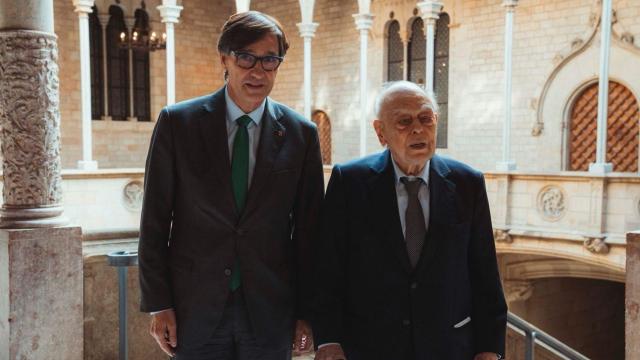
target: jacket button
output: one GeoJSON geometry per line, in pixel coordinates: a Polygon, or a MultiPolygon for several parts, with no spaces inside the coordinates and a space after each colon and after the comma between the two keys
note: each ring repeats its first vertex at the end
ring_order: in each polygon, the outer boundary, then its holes
{"type": "Polygon", "coordinates": [[[227,276],[230,276],[232,273],[231,269],[227,268],[224,270],[224,274],[227,276]]]}
{"type": "Polygon", "coordinates": [[[417,284],[416,282],[412,282],[410,286],[412,290],[415,290],[417,288],[417,284]]]}
{"type": "Polygon", "coordinates": [[[404,319],[406,320],[402,320],[404,321],[402,322],[404,326],[409,326],[411,323],[411,321],[407,319],[404,319]]]}

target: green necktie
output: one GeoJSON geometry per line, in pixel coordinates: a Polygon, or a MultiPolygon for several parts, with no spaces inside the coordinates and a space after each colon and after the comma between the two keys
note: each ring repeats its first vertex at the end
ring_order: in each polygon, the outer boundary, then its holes
{"type": "MultiPolygon", "coordinates": [[[[249,116],[244,115],[236,120],[238,128],[234,138],[231,167],[232,179],[232,184],[235,202],[239,216],[242,212],[245,205],[248,187],[249,155],[249,137],[247,127],[252,120],[249,116]]],[[[230,285],[231,290],[234,291],[240,287],[241,283],[241,278],[239,262],[238,258],[236,257],[230,285]]]]}

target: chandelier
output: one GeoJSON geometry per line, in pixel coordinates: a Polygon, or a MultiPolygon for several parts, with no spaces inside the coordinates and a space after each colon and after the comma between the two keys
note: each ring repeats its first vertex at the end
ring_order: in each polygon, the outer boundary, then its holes
{"type": "Polygon", "coordinates": [[[159,38],[155,32],[151,31],[149,23],[149,16],[146,10],[146,6],[144,0],[142,0],[139,8],[134,12],[135,22],[130,34],[126,30],[121,32],[119,46],[124,49],[129,49],[148,52],[166,49],[166,33],[163,33],[159,38]]]}
{"type": "Polygon", "coordinates": [[[161,37],[157,36],[156,32],[151,32],[150,35],[148,30],[142,30],[134,28],[130,35],[124,31],[120,33],[120,41],[119,46],[124,49],[129,49],[148,52],[166,49],[166,33],[162,33],[161,37]]]}

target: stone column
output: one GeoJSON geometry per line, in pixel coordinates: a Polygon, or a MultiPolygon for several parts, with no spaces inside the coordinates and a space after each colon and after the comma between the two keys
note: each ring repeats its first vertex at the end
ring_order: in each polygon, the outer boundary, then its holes
{"type": "Polygon", "coordinates": [[[180,13],[183,8],[184,7],[176,5],[176,0],[162,0],[162,4],[156,8],[161,12],[162,22],[165,23],[166,43],[166,60],[167,82],[167,105],[175,104],[175,45],[174,24],[179,22],[180,13]]]}
{"type": "Polygon", "coordinates": [[[78,161],[78,168],[86,170],[94,170],[98,168],[97,162],[92,159],[92,125],[91,92],[90,57],[89,25],[88,16],[92,11],[94,0],[73,0],[75,11],[78,13],[79,23],[81,83],[81,105],[82,127],[82,160],[78,161]]]}
{"type": "Polygon", "coordinates": [[[312,60],[311,55],[311,43],[312,39],[315,35],[315,32],[318,26],[318,23],[298,23],[297,25],[299,29],[301,38],[303,36],[304,46],[304,115],[307,119],[311,119],[311,104],[312,100],[311,93],[311,72],[312,68],[311,63],[312,60]]]}
{"type": "Polygon", "coordinates": [[[429,91],[433,91],[434,75],[434,62],[435,56],[434,52],[435,28],[436,21],[439,19],[439,15],[442,10],[443,6],[442,2],[438,0],[430,0],[426,1],[422,1],[417,4],[418,7],[425,26],[426,36],[426,71],[425,88],[429,91]]]}
{"type": "MultiPolygon", "coordinates": [[[[134,106],[134,77],[133,54],[133,49],[129,47],[128,52],[128,56],[129,64],[128,62],[129,70],[129,116],[127,117],[127,121],[138,121],[135,115],[134,106]]],[[[125,24],[129,33],[129,37],[132,41],[133,37],[133,31],[135,23],[135,17],[131,16],[132,17],[125,17],[125,24]]]]}
{"type": "Polygon", "coordinates": [[[102,49],[103,70],[104,100],[104,113],[103,120],[108,121],[112,120],[109,114],[109,98],[108,93],[109,89],[108,84],[109,84],[108,69],[107,42],[107,27],[110,17],[109,13],[98,15],[102,30],[102,49]]]}
{"type": "Polygon", "coordinates": [[[640,231],[627,234],[626,272],[625,299],[625,347],[626,359],[640,359],[640,231]]]}
{"type": "Polygon", "coordinates": [[[250,0],[235,0],[236,6],[236,11],[237,13],[249,11],[250,7],[250,0]]]}
{"type": "Polygon", "coordinates": [[[514,161],[510,160],[510,133],[512,118],[512,49],[513,27],[513,19],[515,8],[519,0],[504,0],[502,6],[506,9],[505,20],[505,39],[504,62],[504,113],[505,115],[503,127],[503,138],[502,161],[498,162],[497,166],[497,170],[502,171],[516,170],[516,165],[514,161]]]}
{"type": "Polygon", "coordinates": [[[612,164],[606,162],[607,129],[608,107],[608,102],[609,94],[608,90],[609,74],[609,58],[610,52],[611,30],[612,7],[611,0],[602,0],[601,33],[600,70],[599,81],[598,104],[597,131],[596,158],[595,163],[591,163],[589,167],[589,172],[600,174],[604,174],[613,171],[612,164]]]}
{"type": "Polygon", "coordinates": [[[403,80],[409,80],[409,51],[410,33],[409,29],[406,29],[401,23],[400,27],[401,31],[400,32],[401,39],[403,46],[403,80]]]}
{"type": "Polygon", "coordinates": [[[299,31],[304,43],[304,115],[307,119],[311,119],[311,104],[312,100],[311,91],[311,76],[312,68],[311,63],[312,59],[311,54],[311,43],[319,24],[313,22],[313,18],[314,0],[300,0],[300,4],[302,20],[301,22],[297,24],[299,31]]]}
{"type": "Polygon", "coordinates": [[[0,0],[0,126],[3,130],[0,134],[3,168],[3,205],[0,214],[0,273],[0,359],[59,359],[80,360],[83,356],[83,313],[81,228],[65,226],[66,221],[62,216],[59,144],[60,130],[57,38],[53,32],[53,0],[0,0]]]}
{"type": "Polygon", "coordinates": [[[368,90],[367,84],[368,70],[367,66],[368,58],[368,42],[369,32],[373,24],[373,15],[367,12],[353,15],[356,25],[356,27],[360,34],[360,149],[359,153],[361,157],[366,155],[366,136],[368,128],[367,114],[368,110],[367,96],[368,90]]]}

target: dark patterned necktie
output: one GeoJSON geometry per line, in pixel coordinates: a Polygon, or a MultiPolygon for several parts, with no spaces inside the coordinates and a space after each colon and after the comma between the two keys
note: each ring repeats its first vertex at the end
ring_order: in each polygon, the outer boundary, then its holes
{"type": "Polygon", "coordinates": [[[422,179],[418,178],[411,180],[406,177],[402,177],[401,180],[408,194],[408,201],[405,216],[405,240],[408,254],[412,267],[415,267],[420,256],[423,245],[425,241],[427,231],[422,207],[419,201],[418,193],[423,182],[422,179]]]}
{"type": "MultiPolygon", "coordinates": [[[[249,155],[249,137],[247,127],[252,120],[249,116],[244,115],[236,120],[238,128],[234,138],[231,167],[233,192],[237,211],[240,216],[245,206],[248,187],[249,155]]],[[[240,270],[239,261],[236,257],[230,285],[231,290],[234,291],[240,287],[241,283],[241,275],[240,270]]]]}

